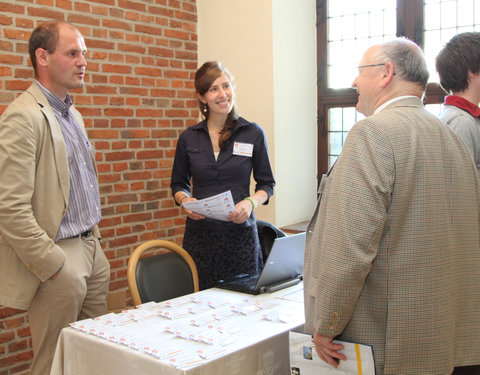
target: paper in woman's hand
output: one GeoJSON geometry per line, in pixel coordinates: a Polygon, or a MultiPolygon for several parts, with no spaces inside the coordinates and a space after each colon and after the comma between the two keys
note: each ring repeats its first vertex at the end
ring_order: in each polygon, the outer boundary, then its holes
{"type": "Polygon", "coordinates": [[[232,197],[231,190],[203,199],[195,201],[184,202],[182,205],[187,209],[204,216],[208,218],[225,221],[228,221],[227,218],[235,209],[235,205],[232,197]]]}

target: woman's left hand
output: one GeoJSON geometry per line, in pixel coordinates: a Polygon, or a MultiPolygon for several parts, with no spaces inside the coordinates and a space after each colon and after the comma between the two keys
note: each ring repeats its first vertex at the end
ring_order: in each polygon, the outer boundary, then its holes
{"type": "Polygon", "coordinates": [[[230,214],[227,218],[230,221],[234,223],[239,224],[244,223],[250,216],[253,208],[251,202],[247,200],[243,200],[239,202],[238,202],[235,207],[235,211],[230,214]]]}

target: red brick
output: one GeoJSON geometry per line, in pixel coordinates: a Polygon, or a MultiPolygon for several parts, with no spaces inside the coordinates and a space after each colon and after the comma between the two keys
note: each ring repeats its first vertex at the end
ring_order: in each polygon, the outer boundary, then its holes
{"type": "Polygon", "coordinates": [[[150,130],[136,129],[134,130],[126,130],[121,132],[121,137],[124,138],[143,138],[148,139],[148,138],[150,135],[150,130]]]}
{"type": "Polygon", "coordinates": [[[184,9],[186,11],[193,12],[191,13],[196,13],[196,4],[195,2],[189,3],[185,1],[183,2],[182,3],[182,9],[184,9]]]}
{"type": "Polygon", "coordinates": [[[95,84],[107,84],[108,82],[108,77],[103,74],[92,74],[91,77],[91,82],[95,84]]]}
{"type": "Polygon", "coordinates": [[[134,235],[135,236],[129,236],[116,238],[115,240],[110,241],[111,246],[117,247],[121,246],[130,245],[138,243],[138,236],[134,235]]]}
{"type": "Polygon", "coordinates": [[[17,18],[15,21],[15,25],[18,27],[25,28],[30,30],[34,28],[34,22],[30,19],[21,18],[17,18]]]}
{"type": "MultiPolygon", "coordinates": [[[[117,225],[121,223],[121,218],[117,217],[110,217],[108,218],[102,218],[101,222],[100,223],[100,227],[107,226],[112,226],[117,225]]],[[[102,232],[103,234],[103,231],[102,232]]]]}
{"type": "Polygon", "coordinates": [[[131,190],[134,191],[143,190],[145,188],[145,184],[142,180],[141,182],[132,183],[130,187],[131,190]]]}
{"type": "Polygon", "coordinates": [[[119,132],[115,130],[104,130],[106,129],[98,130],[92,129],[88,131],[88,134],[89,138],[94,139],[117,139],[119,136],[119,132]]]}
{"type": "MultiPolygon", "coordinates": [[[[115,43],[107,40],[103,40],[95,39],[85,38],[85,42],[87,46],[87,48],[97,48],[101,50],[115,50],[115,43]]],[[[88,71],[93,69],[90,65],[90,61],[87,66],[88,71]]]]}
{"type": "Polygon", "coordinates": [[[175,109],[173,110],[169,110],[165,111],[165,115],[168,117],[187,117],[189,113],[189,112],[185,110],[175,109]]]}
{"type": "Polygon", "coordinates": [[[1,344],[12,341],[15,337],[15,335],[14,331],[6,331],[8,332],[0,333],[0,344],[1,344]]]}
{"type": "Polygon", "coordinates": [[[94,6],[92,4],[91,10],[89,13],[95,14],[97,15],[108,16],[108,8],[104,7],[100,7],[94,6]]]}
{"type": "Polygon", "coordinates": [[[129,167],[127,163],[115,163],[113,166],[113,170],[116,172],[124,171],[128,170],[129,167]]]}
{"type": "Polygon", "coordinates": [[[134,30],[136,33],[152,35],[159,36],[163,35],[164,31],[165,30],[161,27],[156,27],[149,25],[136,24],[134,30]]]}
{"type": "Polygon", "coordinates": [[[7,317],[16,316],[14,315],[25,313],[25,311],[17,309],[6,307],[1,307],[0,305],[0,319],[2,319],[7,317]]]}
{"type": "Polygon", "coordinates": [[[110,161],[114,161],[131,159],[134,157],[134,153],[130,151],[125,151],[121,152],[111,152],[106,154],[105,157],[106,157],[105,160],[110,161]]]}
{"type": "Polygon", "coordinates": [[[24,14],[25,12],[25,7],[21,5],[15,4],[11,1],[0,1],[0,12],[3,13],[7,13],[24,14]]]}
{"type": "Polygon", "coordinates": [[[115,192],[118,193],[128,192],[129,190],[129,185],[125,183],[121,184],[115,184],[114,187],[113,186],[115,192]]]}
{"type": "Polygon", "coordinates": [[[146,180],[152,178],[152,173],[149,171],[136,171],[134,172],[129,172],[124,174],[124,178],[127,180],[140,180],[138,179],[146,180]]]}
{"type": "Polygon", "coordinates": [[[6,357],[1,357],[0,360],[0,369],[5,367],[9,367],[32,359],[33,357],[33,351],[29,351],[27,352],[21,353],[6,357]]]}
{"type": "MultiPolygon", "coordinates": [[[[144,88],[134,87],[121,87],[120,89],[120,93],[124,95],[130,95],[147,96],[148,94],[148,89],[144,88]]],[[[141,84],[140,79],[138,83],[140,86],[141,84]]]]}
{"type": "Polygon", "coordinates": [[[141,140],[133,140],[128,142],[128,148],[132,149],[136,149],[144,147],[143,146],[143,144],[141,140]]]}
{"type": "Polygon", "coordinates": [[[164,77],[168,78],[177,79],[184,79],[188,78],[188,73],[187,71],[173,70],[166,70],[164,73],[164,77]]]}
{"type": "Polygon", "coordinates": [[[59,8],[61,8],[67,10],[71,10],[72,8],[72,1],[70,0],[56,0],[55,6],[59,8]]]}
{"type": "Polygon", "coordinates": [[[124,22],[116,20],[109,19],[105,19],[104,21],[103,19],[103,27],[110,29],[121,29],[129,31],[132,31],[131,23],[127,22],[124,22]]]}
{"type": "Polygon", "coordinates": [[[22,328],[18,328],[16,332],[19,337],[27,337],[31,335],[30,328],[31,327],[26,327],[22,328]]]}
{"type": "Polygon", "coordinates": [[[123,140],[119,141],[116,141],[112,142],[111,148],[114,150],[122,149],[122,150],[127,148],[127,142],[123,140]]]}
{"type": "Polygon", "coordinates": [[[161,109],[138,109],[136,112],[136,116],[139,117],[153,118],[158,117],[163,117],[164,113],[165,112],[161,109]]]}
{"type": "Polygon", "coordinates": [[[173,29],[165,29],[163,35],[164,35],[171,38],[185,40],[189,40],[190,38],[190,34],[189,32],[185,32],[173,29]]]}
{"type": "Polygon", "coordinates": [[[192,23],[197,22],[197,18],[196,14],[192,13],[185,12],[179,11],[175,11],[175,18],[178,19],[187,21],[191,21],[192,23]]]}
{"type": "Polygon", "coordinates": [[[163,199],[167,198],[167,192],[163,191],[158,191],[154,192],[150,192],[142,193],[141,196],[141,201],[149,201],[158,200],[163,198],[163,199]]]}
{"type": "Polygon", "coordinates": [[[181,1],[179,0],[168,0],[168,6],[179,9],[181,8],[181,1]]]}
{"type": "Polygon", "coordinates": [[[23,317],[17,317],[17,318],[6,320],[5,319],[6,330],[18,327],[25,323],[25,318],[23,317]]]}
{"type": "Polygon", "coordinates": [[[134,202],[138,201],[136,194],[122,194],[120,195],[110,195],[107,200],[109,204],[121,203],[130,202],[134,202]]]}
{"type": "Polygon", "coordinates": [[[9,26],[13,24],[13,18],[2,14],[0,14],[0,25],[9,26]]]}
{"type": "Polygon", "coordinates": [[[163,71],[164,70],[150,67],[140,67],[135,69],[135,74],[138,75],[144,75],[148,76],[159,77],[163,76],[163,71]]]}
{"type": "Polygon", "coordinates": [[[122,259],[118,259],[114,261],[110,261],[110,265],[112,269],[117,268],[124,267],[125,265],[123,260],[122,259]]]}
{"type": "Polygon", "coordinates": [[[197,55],[196,51],[176,51],[175,54],[175,58],[185,60],[189,60],[196,61],[197,59],[197,55]]]}
{"type": "Polygon", "coordinates": [[[12,366],[11,369],[11,374],[24,373],[28,373],[28,371],[30,368],[30,364],[28,363],[24,363],[17,366],[12,366]]]}
{"type": "Polygon", "coordinates": [[[161,150],[153,150],[151,151],[146,151],[138,152],[137,154],[137,158],[140,159],[150,159],[161,158],[163,155],[163,151],[161,150]]]}
{"type": "Polygon", "coordinates": [[[123,218],[124,223],[142,222],[143,221],[152,219],[152,214],[148,212],[144,212],[146,213],[138,213],[129,215],[125,215],[123,218]]]}
{"type": "Polygon", "coordinates": [[[164,218],[172,217],[178,215],[178,211],[179,210],[171,208],[173,209],[168,209],[159,211],[155,213],[155,219],[164,218]]]}
{"type": "Polygon", "coordinates": [[[27,10],[27,14],[34,17],[38,18],[53,19],[60,20],[64,20],[64,13],[59,11],[56,11],[52,9],[48,9],[43,7],[33,8],[35,7],[28,7],[27,10]]]}
{"type": "Polygon", "coordinates": [[[173,98],[177,96],[177,92],[175,90],[163,89],[152,89],[151,92],[152,97],[161,97],[166,98],[164,97],[173,98]]]}
{"type": "Polygon", "coordinates": [[[125,52],[142,54],[146,53],[146,48],[137,44],[132,44],[118,43],[118,45],[117,47],[119,51],[123,51],[125,52]]]}
{"type": "Polygon", "coordinates": [[[142,4],[137,1],[136,2],[132,1],[124,0],[119,0],[118,3],[118,7],[121,9],[129,9],[134,10],[137,12],[145,12],[146,10],[146,6],[142,4]]]}
{"type": "Polygon", "coordinates": [[[122,128],[126,127],[126,123],[124,119],[120,119],[116,118],[117,119],[111,119],[111,120],[110,124],[112,128],[122,128]]]}
{"type": "Polygon", "coordinates": [[[17,341],[8,345],[8,352],[11,353],[17,352],[20,351],[27,349],[28,343],[28,341],[27,340],[23,340],[21,341],[17,341]]]}

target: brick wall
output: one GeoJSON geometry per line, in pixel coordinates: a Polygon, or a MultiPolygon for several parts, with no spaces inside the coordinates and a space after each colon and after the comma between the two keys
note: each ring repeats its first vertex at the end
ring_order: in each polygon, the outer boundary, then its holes
{"type": "MultiPolygon", "coordinates": [[[[32,29],[44,20],[59,19],[73,23],[83,33],[88,50],[85,87],[72,93],[73,101],[84,117],[89,136],[97,151],[96,156],[100,184],[103,218],[100,224],[104,243],[104,250],[111,263],[111,291],[126,290],[126,266],[129,255],[135,246],[146,240],[159,238],[182,242],[184,220],[170,195],[169,185],[176,140],[184,128],[195,123],[198,114],[193,89],[193,79],[197,64],[197,17],[195,0],[0,0],[0,114],[14,98],[31,84],[33,73],[28,60],[27,43],[32,29]]],[[[24,312],[0,306],[0,375],[14,374],[28,369],[32,356],[31,341],[27,318],[24,312]]]]}

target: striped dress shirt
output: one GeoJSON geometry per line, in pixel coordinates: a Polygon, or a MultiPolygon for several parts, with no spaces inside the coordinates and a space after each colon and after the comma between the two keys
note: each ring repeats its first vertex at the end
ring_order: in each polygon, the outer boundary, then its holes
{"type": "Polygon", "coordinates": [[[54,112],[64,138],[68,156],[68,161],[70,185],[68,207],[57,234],[56,241],[76,236],[90,229],[100,221],[101,217],[100,199],[97,178],[92,156],[94,154],[93,147],[82,130],[73,117],[69,110],[72,104],[71,98],[67,95],[65,102],[46,88],[36,81],[39,86],[46,97],[54,112]]]}

